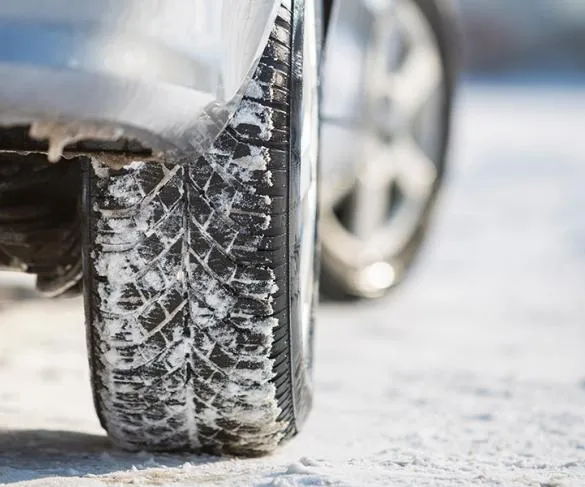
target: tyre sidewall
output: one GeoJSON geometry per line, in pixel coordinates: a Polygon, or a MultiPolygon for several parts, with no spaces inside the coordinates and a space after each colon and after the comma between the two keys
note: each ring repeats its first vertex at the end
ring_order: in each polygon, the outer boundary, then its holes
{"type": "Polygon", "coordinates": [[[314,48],[315,60],[319,59],[319,45],[313,46],[305,44],[305,35],[309,29],[315,29],[315,38],[319,39],[320,27],[319,11],[314,0],[293,0],[293,27],[292,50],[290,132],[291,136],[289,170],[288,178],[289,182],[289,308],[291,367],[296,428],[297,432],[301,429],[311,408],[312,402],[312,374],[315,309],[318,299],[319,256],[317,203],[311,221],[303,221],[302,206],[300,201],[301,171],[304,164],[311,164],[310,160],[305,159],[307,152],[302,148],[303,122],[307,112],[315,114],[310,122],[315,128],[310,130],[314,135],[309,142],[318,144],[318,108],[317,98],[305,99],[307,84],[314,80],[317,89],[317,67],[304,62],[306,54],[305,48],[314,48]],[[301,230],[306,225],[312,225],[314,230],[312,278],[314,291],[311,305],[310,322],[308,328],[308,346],[305,351],[303,332],[303,321],[300,266],[301,230]],[[305,22],[308,8],[315,8],[316,22],[305,22]],[[305,71],[312,68],[316,71],[311,73],[305,71]],[[316,102],[316,107],[307,105],[316,102]]]}

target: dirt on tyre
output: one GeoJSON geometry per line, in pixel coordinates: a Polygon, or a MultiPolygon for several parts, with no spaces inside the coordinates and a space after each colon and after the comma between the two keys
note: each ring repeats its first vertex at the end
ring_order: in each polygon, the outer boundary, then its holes
{"type": "Polygon", "coordinates": [[[316,204],[305,204],[314,192],[302,187],[300,173],[305,164],[316,164],[302,159],[298,149],[303,85],[313,78],[311,72],[291,69],[292,65],[303,65],[305,28],[301,6],[291,11],[290,0],[284,1],[256,72],[234,116],[208,152],[199,158],[186,157],[172,163],[139,162],[116,171],[93,158],[84,171],[85,238],[84,243],[84,287],[91,373],[95,404],[102,425],[117,444],[132,450],[172,451],[193,450],[246,455],[264,454],[298,432],[311,405],[310,361],[315,281],[315,248],[316,204]]]}

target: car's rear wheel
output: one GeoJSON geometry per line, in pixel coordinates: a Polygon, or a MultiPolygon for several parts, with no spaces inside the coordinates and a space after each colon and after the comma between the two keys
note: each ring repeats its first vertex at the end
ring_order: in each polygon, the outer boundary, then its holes
{"type": "Polygon", "coordinates": [[[374,297],[382,295],[403,279],[418,252],[427,230],[429,216],[443,177],[449,128],[454,78],[453,20],[443,5],[445,1],[425,0],[397,0],[393,2],[370,2],[350,0],[339,0],[333,7],[326,48],[323,89],[323,137],[324,183],[321,233],[323,248],[323,290],[332,297],[374,297]]]}
{"type": "Polygon", "coordinates": [[[176,163],[142,162],[116,170],[93,158],[86,168],[84,199],[87,220],[84,247],[85,298],[89,349],[95,404],[103,426],[117,443],[126,448],[169,451],[194,450],[251,455],[267,453],[301,428],[311,403],[311,355],[315,277],[317,77],[316,44],[313,1],[285,0],[258,68],[235,115],[207,153],[196,159],[186,156],[176,163]]]}

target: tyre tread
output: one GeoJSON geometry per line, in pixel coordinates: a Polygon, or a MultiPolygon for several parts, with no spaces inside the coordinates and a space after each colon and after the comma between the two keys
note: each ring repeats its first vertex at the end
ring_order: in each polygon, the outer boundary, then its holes
{"type": "Polygon", "coordinates": [[[290,12],[285,1],[251,85],[236,114],[205,156],[177,165],[146,163],[129,169],[113,170],[94,160],[89,176],[90,247],[94,252],[89,257],[88,324],[95,402],[103,425],[118,443],[129,449],[172,450],[204,450],[218,453],[261,454],[272,450],[295,429],[291,368],[284,366],[289,354],[287,235],[287,171],[289,143],[289,118],[290,12]]]}

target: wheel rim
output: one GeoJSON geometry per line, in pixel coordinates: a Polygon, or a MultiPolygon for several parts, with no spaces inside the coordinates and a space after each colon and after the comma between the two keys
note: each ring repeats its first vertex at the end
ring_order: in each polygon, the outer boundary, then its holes
{"type": "Polygon", "coordinates": [[[395,261],[417,234],[435,190],[440,170],[444,76],[440,52],[432,28],[421,10],[413,0],[379,1],[340,0],[334,15],[331,36],[328,41],[324,81],[323,159],[326,166],[326,188],[323,199],[322,232],[324,256],[345,288],[360,295],[373,296],[381,294],[396,282],[400,269],[396,269],[395,261]],[[345,71],[353,70],[353,81],[346,85],[339,82],[340,62],[347,64],[345,71]],[[342,138],[353,142],[342,151],[337,146],[342,138]]]}

